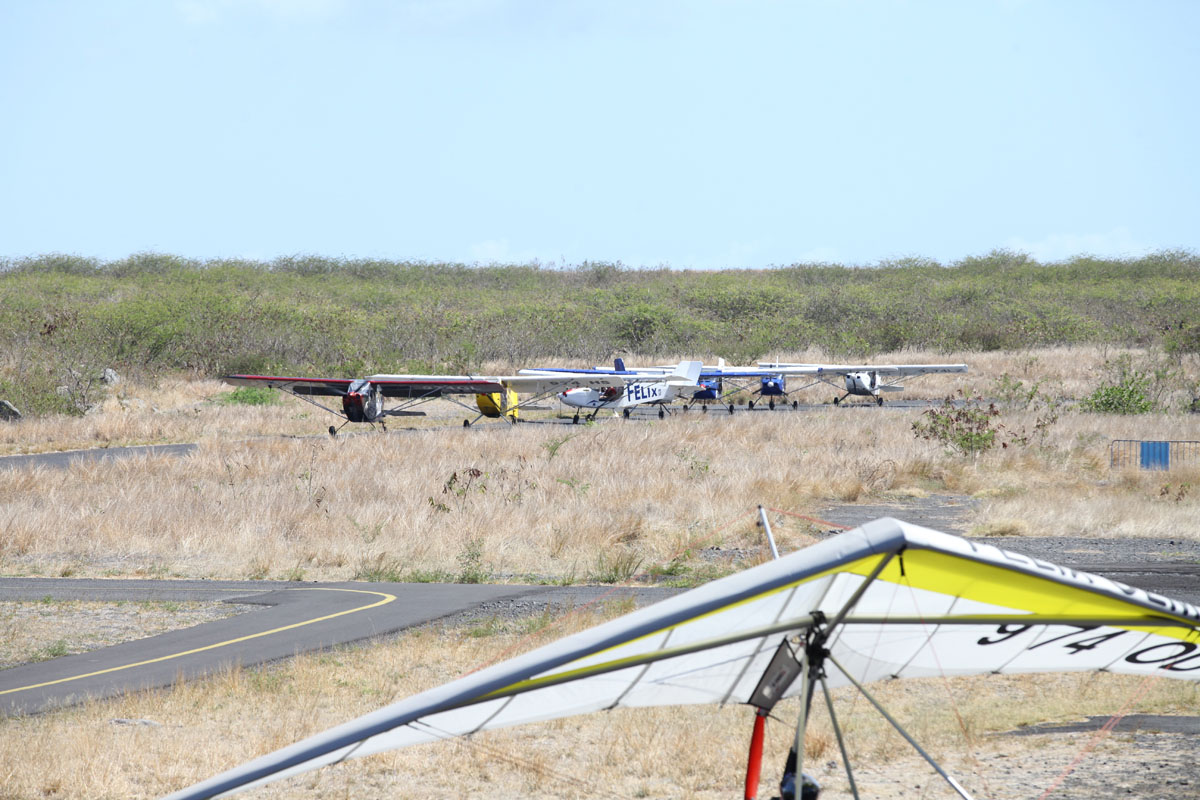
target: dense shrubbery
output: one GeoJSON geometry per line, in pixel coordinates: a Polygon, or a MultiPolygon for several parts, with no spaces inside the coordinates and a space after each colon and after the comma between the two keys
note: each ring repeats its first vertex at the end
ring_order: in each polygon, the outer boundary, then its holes
{"type": "Polygon", "coordinates": [[[195,261],[161,254],[141,254],[113,262],[57,255],[0,262],[0,390],[35,414],[85,408],[96,372],[107,365],[138,377],[179,370],[209,375],[235,371],[358,374],[376,371],[471,371],[490,361],[526,366],[554,356],[597,363],[624,352],[723,356],[732,362],[748,362],[773,352],[819,347],[838,357],[856,358],[899,349],[990,350],[1092,342],[1161,347],[1172,353],[1200,352],[1200,332],[1193,313],[1200,300],[1200,258],[1188,253],[1165,253],[1134,260],[1077,259],[1043,266],[1020,254],[1001,251],[948,266],[913,258],[868,268],[808,264],[752,271],[632,270],[618,264],[590,263],[567,269],[287,257],[264,263],[234,260],[195,261]]]}
{"type": "Polygon", "coordinates": [[[1161,407],[1161,398],[1164,392],[1162,387],[1174,377],[1169,367],[1159,366],[1145,370],[1135,367],[1130,357],[1125,355],[1104,364],[1109,376],[1105,382],[1080,402],[1080,408],[1087,412],[1131,415],[1148,413],[1161,407]]]}

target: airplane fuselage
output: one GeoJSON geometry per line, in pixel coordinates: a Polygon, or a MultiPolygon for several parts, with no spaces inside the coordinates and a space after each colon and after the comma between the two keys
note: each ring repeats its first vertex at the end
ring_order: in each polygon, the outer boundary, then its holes
{"type": "Polygon", "coordinates": [[[666,382],[636,382],[627,384],[623,387],[610,387],[606,389],[578,388],[568,390],[559,394],[559,398],[566,404],[578,408],[594,409],[607,408],[622,408],[642,404],[667,402],[675,396],[666,382]]]}
{"type": "Polygon", "coordinates": [[[879,396],[879,386],[878,373],[872,372],[851,372],[844,375],[844,385],[848,394],[862,396],[879,396]]]}

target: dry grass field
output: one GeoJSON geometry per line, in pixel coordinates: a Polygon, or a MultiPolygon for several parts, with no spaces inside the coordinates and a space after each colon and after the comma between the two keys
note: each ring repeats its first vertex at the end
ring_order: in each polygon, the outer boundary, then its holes
{"type": "MultiPolygon", "coordinates": [[[[1020,536],[1149,537],[1200,541],[1200,468],[1160,473],[1109,470],[1111,439],[1200,439],[1198,417],[1173,412],[1126,417],[1082,413],[1065,403],[1054,422],[1035,434],[1042,408],[1001,408],[1002,437],[1024,431],[1030,440],[968,458],[912,434],[922,409],[823,408],[797,413],[679,414],[662,421],[460,428],[463,413],[446,404],[426,418],[395,420],[388,433],[322,436],[332,418],[291,397],[274,406],[221,406],[210,401],[228,388],[216,382],[177,380],[154,386],[118,385],[100,411],[89,416],[0,423],[0,454],[166,442],[199,442],[188,458],[143,457],[98,464],[0,470],[0,575],[53,576],[596,582],[647,579],[693,584],[769,557],[750,512],[759,504],[808,516],[828,505],[947,493],[974,497],[973,533],[1010,535],[1009,549],[1020,550],[1020,536]]],[[[469,670],[551,639],[595,619],[574,619],[534,631],[425,629],[374,647],[303,658],[279,666],[0,724],[0,797],[152,797],[469,670]],[[112,719],[146,719],[155,724],[113,724],[112,719]]],[[[531,797],[730,797],[738,788],[751,719],[744,709],[703,708],[595,715],[363,760],[260,791],[255,797],[464,796],[531,797]]],[[[1034,797],[1018,777],[1067,765],[1087,739],[989,736],[1020,725],[1115,712],[1137,695],[1136,711],[1195,713],[1198,697],[1191,683],[1161,680],[1145,686],[1112,675],[903,682],[879,687],[894,711],[968,783],[995,797],[1034,797]]],[[[900,353],[873,360],[886,363],[967,361],[972,373],[916,379],[905,396],[936,400],[959,388],[993,398],[1001,375],[1039,386],[1048,398],[1080,399],[1097,386],[1110,351],[1075,350],[978,354],[900,353]]],[[[884,732],[860,700],[845,711],[866,797],[945,796],[897,737],[884,732]]],[[[831,797],[845,796],[845,779],[829,766],[837,747],[821,722],[806,744],[831,797]]],[[[784,551],[810,544],[821,526],[796,516],[778,515],[771,520],[784,551]]],[[[772,725],[763,794],[777,776],[790,735],[785,724],[772,725]]],[[[833,389],[814,389],[801,399],[829,403],[833,389]]],[[[818,353],[782,354],[788,360],[829,360],[818,353]]],[[[1200,372],[1192,362],[1181,367],[1194,385],[1200,372]]]]}
{"type": "MultiPolygon", "coordinates": [[[[9,449],[198,440],[199,450],[186,458],[150,457],[68,468],[0,470],[0,571],[17,575],[153,576],[318,579],[458,577],[566,582],[627,579],[639,571],[680,572],[705,568],[704,547],[761,554],[760,534],[745,514],[759,504],[804,514],[827,504],[936,492],[960,493],[981,499],[973,521],[977,533],[1195,538],[1200,470],[1151,473],[1109,471],[1111,439],[1197,439],[1197,417],[1183,414],[1097,415],[1067,409],[1039,436],[970,459],[912,434],[920,409],[825,408],[800,413],[678,414],[661,422],[604,421],[593,426],[502,425],[465,430],[455,425],[462,415],[417,419],[425,427],[442,420],[449,428],[413,428],[330,438],[319,434],[328,420],[297,400],[260,407],[205,405],[200,400],[223,391],[217,383],[181,384],[157,389],[158,411],[131,402],[79,419],[29,421],[0,428],[9,449]]],[[[982,393],[1001,375],[1025,364],[1024,380],[1080,394],[1086,386],[1085,354],[1099,370],[1100,353],[1049,353],[974,359],[969,377],[929,376],[913,383],[913,395],[937,398],[964,382],[982,393]]],[[[1007,434],[1036,429],[1038,410],[1006,410],[997,420],[1007,434]]],[[[790,517],[777,533],[788,549],[809,543],[810,523],[790,517]]]]}

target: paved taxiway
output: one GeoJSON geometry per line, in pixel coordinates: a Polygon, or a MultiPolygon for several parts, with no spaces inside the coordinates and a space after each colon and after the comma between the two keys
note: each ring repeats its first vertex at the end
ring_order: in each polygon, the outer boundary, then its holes
{"type": "MultiPolygon", "coordinates": [[[[235,666],[253,666],[309,652],[391,634],[421,624],[456,615],[491,614],[517,606],[532,614],[550,607],[567,608],[600,599],[632,596],[640,603],[656,602],[681,590],[664,588],[621,587],[358,583],[310,583],[174,580],[109,580],[46,578],[0,578],[0,600],[153,601],[225,601],[262,608],[228,618],[84,653],[0,670],[0,715],[35,713],[97,697],[107,697],[215,674],[235,666]]],[[[1077,566],[1194,604],[1200,604],[1200,567],[1194,565],[1110,563],[1077,566]]]]}
{"type": "MultiPolygon", "coordinates": [[[[0,670],[0,715],[32,713],[94,697],[107,697],[129,691],[168,686],[175,682],[210,675],[237,665],[250,666],[330,647],[394,633],[410,627],[487,606],[533,596],[540,601],[562,605],[580,604],[614,591],[608,588],[440,584],[317,583],[0,578],[0,600],[177,601],[226,601],[261,606],[260,610],[86,653],[0,670]]],[[[642,600],[653,600],[674,590],[616,590],[617,595],[636,591],[642,600]]]]}

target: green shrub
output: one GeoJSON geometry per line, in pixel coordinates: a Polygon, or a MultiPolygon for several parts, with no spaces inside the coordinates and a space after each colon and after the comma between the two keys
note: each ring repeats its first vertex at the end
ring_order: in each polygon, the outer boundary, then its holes
{"type": "Polygon", "coordinates": [[[281,399],[277,391],[269,388],[261,387],[239,387],[231,391],[217,395],[213,400],[217,403],[223,405],[244,405],[255,406],[274,405],[280,403],[281,399]]]}
{"type": "Polygon", "coordinates": [[[960,389],[956,396],[946,396],[941,406],[929,409],[911,426],[916,437],[940,442],[953,452],[965,456],[975,456],[993,448],[997,443],[997,435],[1004,427],[995,421],[1000,413],[993,404],[983,407],[981,397],[968,397],[960,389]]]}
{"type": "Polygon", "coordinates": [[[1080,408],[1086,412],[1130,415],[1148,413],[1158,406],[1157,398],[1163,394],[1165,384],[1173,377],[1168,367],[1153,368],[1147,372],[1135,367],[1130,354],[1123,354],[1106,362],[1105,368],[1109,375],[1108,382],[1102,385],[1081,401],[1080,408]]]}
{"type": "Polygon", "coordinates": [[[1101,386],[1081,401],[1080,407],[1084,412],[1133,415],[1147,413],[1153,410],[1153,404],[1147,396],[1149,381],[1143,377],[1130,376],[1116,385],[1101,386]]]}

